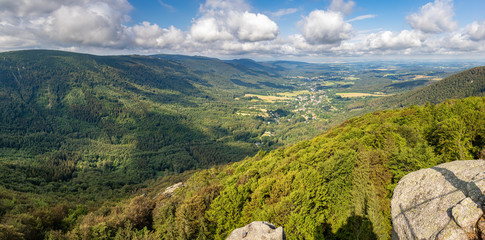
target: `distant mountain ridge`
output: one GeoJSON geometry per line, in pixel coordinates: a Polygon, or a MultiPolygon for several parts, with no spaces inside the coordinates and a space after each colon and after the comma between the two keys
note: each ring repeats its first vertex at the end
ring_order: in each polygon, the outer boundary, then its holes
{"type": "Polygon", "coordinates": [[[388,97],[378,99],[372,102],[371,101],[371,106],[379,106],[380,109],[402,107],[406,107],[412,105],[422,105],[427,103],[436,104],[444,101],[447,99],[459,99],[474,96],[485,96],[485,66],[474,68],[455,74],[428,86],[408,92],[388,97]]]}
{"type": "Polygon", "coordinates": [[[226,88],[233,88],[234,84],[241,87],[247,87],[251,88],[256,87],[264,88],[267,81],[275,85],[280,85],[275,81],[270,80],[276,78],[282,78],[279,72],[285,70],[285,68],[274,66],[270,64],[260,63],[250,59],[221,60],[219,59],[196,56],[170,55],[152,55],[152,57],[173,61],[178,63],[190,69],[195,73],[214,83],[219,87],[226,88]],[[227,79],[236,79],[236,81],[227,82],[227,79]]]}

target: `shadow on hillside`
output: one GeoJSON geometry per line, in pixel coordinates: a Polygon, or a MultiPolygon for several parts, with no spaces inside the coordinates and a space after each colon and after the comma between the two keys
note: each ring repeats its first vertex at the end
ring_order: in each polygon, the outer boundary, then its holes
{"type": "Polygon", "coordinates": [[[218,165],[241,160],[247,156],[256,155],[257,149],[252,144],[232,142],[228,143],[216,140],[222,135],[232,136],[224,130],[226,129],[215,129],[212,131],[203,132],[195,126],[190,125],[191,123],[184,115],[167,115],[156,112],[149,112],[142,118],[137,121],[135,128],[139,129],[136,138],[136,149],[132,156],[131,168],[138,174],[137,179],[145,180],[157,176],[160,172],[179,173],[189,170],[207,168],[218,165]]]}
{"type": "Polygon", "coordinates": [[[325,230],[323,234],[325,239],[338,240],[377,240],[377,235],[373,231],[373,225],[371,221],[366,217],[351,215],[347,220],[345,225],[338,229],[336,233],[331,232],[332,227],[329,224],[323,227],[325,230]]]}

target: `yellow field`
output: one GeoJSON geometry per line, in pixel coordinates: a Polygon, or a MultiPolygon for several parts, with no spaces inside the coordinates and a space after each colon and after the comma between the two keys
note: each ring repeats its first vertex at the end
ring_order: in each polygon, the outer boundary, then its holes
{"type": "Polygon", "coordinates": [[[417,75],[412,79],[417,80],[431,78],[430,76],[424,75],[417,75]]]}
{"type": "Polygon", "coordinates": [[[281,101],[291,100],[291,98],[285,97],[272,96],[268,96],[252,94],[245,94],[245,97],[256,97],[266,102],[270,102],[281,101]]]}
{"type": "Polygon", "coordinates": [[[277,93],[277,95],[287,97],[295,97],[299,95],[306,94],[310,94],[310,91],[306,90],[301,90],[301,91],[285,92],[281,93],[277,93]]]}
{"type": "Polygon", "coordinates": [[[352,85],[356,83],[355,82],[351,82],[337,81],[333,81],[329,82],[325,81],[321,83],[323,84],[321,85],[329,87],[332,86],[339,84],[342,85],[350,85],[348,84],[352,85]]]}
{"type": "Polygon", "coordinates": [[[336,93],[336,95],[338,95],[344,98],[349,98],[364,97],[373,96],[375,97],[386,96],[388,95],[382,94],[377,94],[361,93],[336,93]]]}

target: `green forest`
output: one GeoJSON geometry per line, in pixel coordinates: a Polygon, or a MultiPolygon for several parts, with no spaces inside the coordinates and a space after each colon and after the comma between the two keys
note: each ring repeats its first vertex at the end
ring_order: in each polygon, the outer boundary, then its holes
{"type": "MultiPolygon", "coordinates": [[[[145,194],[119,201],[107,201],[99,208],[91,212],[80,204],[73,209],[62,211],[63,205],[50,206],[49,213],[59,213],[58,220],[64,228],[47,231],[47,238],[57,239],[224,239],[234,229],[256,220],[264,219],[284,228],[288,239],[389,239],[391,231],[390,204],[393,188],[400,178],[412,171],[459,159],[474,159],[483,158],[485,151],[485,98],[473,97],[460,100],[449,100],[437,105],[415,106],[403,109],[374,112],[357,118],[353,118],[311,140],[305,141],[269,152],[261,151],[254,156],[239,162],[195,172],[187,180],[182,177],[156,180],[143,190],[145,194]],[[184,186],[179,188],[173,194],[163,194],[163,188],[170,182],[184,181],[184,186]]],[[[9,217],[21,217],[12,213],[13,209],[5,209],[9,217]]]]}
{"type": "Polygon", "coordinates": [[[234,229],[256,220],[269,221],[284,228],[289,239],[389,239],[391,229],[389,204],[394,186],[406,173],[447,161],[482,158],[485,154],[485,98],[475,97],[458,100],[470,96],[483,96],[485,68],[474,68],[433,83],[430,79],[416,82],[413,76],[446,77],[457,69],[436,72],[434,65],[424,70],[413,65],[382,72],[382,64],[320,65],[293,62],[272,62],[260,63],[247,59],[224,61],[212,58],[171,55],[138,56],[98,56],[57,51],[34,50],[0,53],[0,239],[224,239],[234,229]],[[184,185],[171,193],[163,193],[166,188],[181,181],[184,185]],[[362,96],[349,98],[345,94],[362,96]]]}

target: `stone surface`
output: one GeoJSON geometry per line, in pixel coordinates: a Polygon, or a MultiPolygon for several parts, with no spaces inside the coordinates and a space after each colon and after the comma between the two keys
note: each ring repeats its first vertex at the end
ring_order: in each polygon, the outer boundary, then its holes
{"type": "Polygon", "coordinates": [[[436,238],[438,240],[468,240],[467,233],[455,224],[451,222],[450,226],[447,227],[440,232],[436,238]]]}
{"type": "Polygon", "coordinates": [[[178,182],[180,183],[177,183],[173,185],[166,188],[162,194],[163,196],[170,197],[172,196],[175,190],[179,188],[184,187],[184,183],[182,182],[178,182]]]}
{"type": "MultiPolygon", "coordinates": [[[[452,216],[452,209],[468,197],[476,205],[481,205],[484,198],[485,183],[484,179],[485,175],[485,161],[481,160],[469,160],[465,161],[458,161],[442,164],[428,169],[424,169],[408,174],[400,180],[394,191],[391,203],[391,213],[393,225],[392,239],[460,239],[459,235],[466,235],[466,231],[456,224],[452,216]]],[[[474,216],[481,212],[480,208],[475,208],[474,216]]],[[[462,218],[457,209],[455,210],[457,218],[462,218]]],[[[469,226],[470,222],[465,225],[469,226]]]]}
{"type": "Polygon", "coordinates": [[[268,222],[260,221],[255,221],[241,228],[235,229],[225,240],[284,240],[285,236],[283,228],[281,227],[276,228],[274,225],[268,222]]]}
{"type": "Polygon", "coordinates": [[[454,220],[459,227],[468,233],[474,233],[475,231],[476,224],[483,214],[483,212],[479,205],[472,200],[471,198],[467,197],[462,201],[458,204],[452,208],[452,215],[454,220]]]}
{"type": "Polygon", "coordinates": [[[480,219],[477,224],[478,231],[478,235],[481,239],[485,239],[485,218],[484,217],[480,218],[480,219]]]}
{"type": "Polygon", "coordinates": [[[485,199],[481,199],[479,198],[484,198],[485,186],[485,172],[480,172],[478,175],[474,176],[471,182],[467,184],[467,190],[469,193],[469,197],[474,201],[481,201],[485,200],[485,199]]]}

